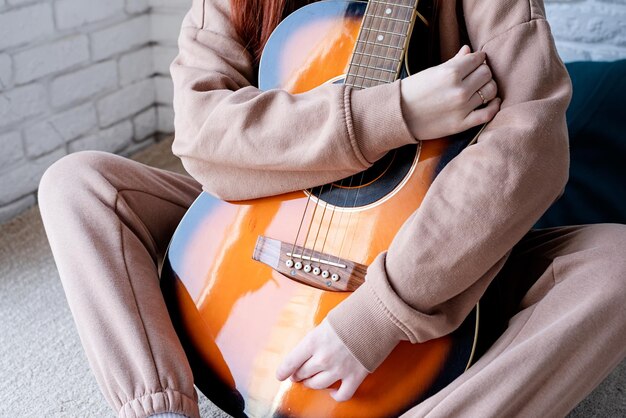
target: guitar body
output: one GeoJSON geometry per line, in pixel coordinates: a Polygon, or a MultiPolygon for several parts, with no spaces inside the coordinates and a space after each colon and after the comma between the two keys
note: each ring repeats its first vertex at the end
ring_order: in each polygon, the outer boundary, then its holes
{"type": "MultiPolygon", "coordinates": [[[[225,202],[203,192],[187,213],[173,236],[162,270],[161,280],[163,293],[175,327],[191,363],[196,385],[217,405],[233,416],[275,417],[386,417],[397,416],[447,384],[468,368],[476,341],[477,308],[453,334],[421,344],[401,343],[375,372],[369,375],[351,400],[341,403],[335,402],[325,390],[312,390],[291,381],[279,382],[274,376],[279,363],[303,337],[323,320],[329,311],[351,293],[330,289],[323,289],[297,281],[252,257],[260,235],[292,244],[297,240],[298,245],[366,265],[387,248],[405,220],[417,209],[448,153],[450,140],[440,139],[403,147],[392,151],[364,173],[316,189],[248,201],[225,202]]],[[[305,6],[285,19],[274,32],[265,48],[259,71],[259,87],[263,89],[282,88],[294,93],[306,91],[326,82],[341,82],[355,45],[366,4],[359,2],[325,1],[305,6]]]]}

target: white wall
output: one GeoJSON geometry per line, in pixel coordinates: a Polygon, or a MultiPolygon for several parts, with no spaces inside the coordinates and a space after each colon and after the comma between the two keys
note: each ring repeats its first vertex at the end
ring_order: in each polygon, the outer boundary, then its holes
{"type": "Polygon", "coordinates": [[[96,149],[126,154],[153,142],[157,127],[151,22],[149,3],[144,0],[0,0],[0,222],[7,219],[35,203],[35,192],[41,175],[48,166],[64,155],[78,150],[96,149]]]}
{"type": "MultiPolygon", "coordinates": [[[[49,165],[64,155],[78,150],[97,149],[126,154],[152,143],[157,133],[173,132],[172,87],[168,68],[177,51],[176,41],[181,21],[192,0],[0,0],[0,223],[35,203],[37,185],[42,174],[49,165]]],[[[626,0],[546,0],[546,11],[561,55],[565,62],[579,60],[610,60],[626,58],[626,0]]]]}
{"type": "Polygon", "coordinates": [[[561,57],[566,62],[582,60],[607,61],[626,58],[626,0],[545,0],[547,18],[550,23],[561,57]]]}
{"type": "Polygon", "coordinates": [[[170,133],[174,131],[173,124],[174,117],[172,107],[173,88],[169,72],[169,66],[177,53],[177,38],[179,33],[181,22],[185,14],[191,6],[191,0],[148,0],[151,6],[152,32],[152,38],[155,43],[153,49],[154,53],[155,81],[157,96],[158,127],[160,132],[170,133]]]}

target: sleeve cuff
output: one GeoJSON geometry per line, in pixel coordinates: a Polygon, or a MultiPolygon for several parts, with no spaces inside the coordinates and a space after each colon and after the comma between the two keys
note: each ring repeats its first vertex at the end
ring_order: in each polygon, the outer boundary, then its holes
{"type": "Polygon", "coordinates": [[[379,159],[390,150],[409,144],[417,144],[417,140],[410,131],[404,119],[401,106],[401,79],[391,83],[363,89],[350,88],[350,108],[353,132],[358,146],[365,159],[371,163],[379,159]]]}
{"type": "Polygon", "coordinates": [[[373,289],[370,283],[366,282],[328,313],[327,319],[337,335],[352,354],[368,371],[373,372],[384,360],[401,340],[408,340],[407,336],[402,330],[399,324],[388,311],[373,289]]]}

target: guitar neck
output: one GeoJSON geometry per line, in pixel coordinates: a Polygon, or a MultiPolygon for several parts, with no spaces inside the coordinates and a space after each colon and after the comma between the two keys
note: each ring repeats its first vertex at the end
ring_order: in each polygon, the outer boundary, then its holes
{"type": "Polygon", "coordinates": [[[350,62],[346,77],[345,84],[357,88],[365,88],[395,81],[399,76],[403,60],[417,14],[416,11],[419,0],[369,0],[350,62]]]}

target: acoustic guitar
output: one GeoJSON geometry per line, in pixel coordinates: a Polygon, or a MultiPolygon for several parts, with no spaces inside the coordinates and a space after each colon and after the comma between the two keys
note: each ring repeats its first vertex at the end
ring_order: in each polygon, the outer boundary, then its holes
{"type": "MultiPolygon", "coordinates": [[[[478,128],[455,136],[405,146],[391,151],[363,173],[310,189],[249,201],[223,201],[203,192],[189,209],[174,234],[162,267],[161,284],[170,315],[189,359],[197,387],[218,406],[233,416],[270,417],[389,417],[399,415],[448,384],[470,365],[477,339],[478,305],[455,333],[422,344],[400,343],[378,369],[366,378],[352,399],[342,403],[334,401],[325,390],[312,390],[289,380],[281,382],[274,377],[277,367],[290,350],[336,306],[364,281],[367,267],[379,253],[386,250],[405,220],[417,209],[439,170],[479,134],[478,128]]],[[[296,94],[326,83],[344,83],[359,89],[390,82],[410,74],[407,51],[415,38],[421,46],[430,35],[429,23],[434,7],[418,8],[418,0],[320,1],[302,7],[284,19],[269,38],[259,65],[259,89],[281,88],[296,94]]],[[[419,66],[429,65],[424,58],[419,66]]]]}

